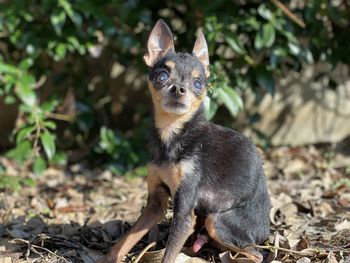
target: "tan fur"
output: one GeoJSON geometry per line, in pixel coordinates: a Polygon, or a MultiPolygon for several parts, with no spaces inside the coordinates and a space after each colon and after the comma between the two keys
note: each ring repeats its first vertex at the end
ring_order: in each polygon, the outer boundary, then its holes
{"type": "Polygon", "coordinates": [[[222,250],[226,250],[224,249],[228,247],[226,246],[230,246],[230,250],[233,251],[237,252],[241,250],[241,249],[233,245],[231,245],[227,244],[218,237],[215,226],[213,215],[208,215],[210,216],[207,216],[204,223],[205,225],[205,227],[210,237],[215,241],[216,241],[216,246],[217,246],[222,250]]]}
{"type": "Polygon", "coordinates": [[[165,163],[161,165],[157,165],[150,163],[148,165],[148,175],[147,179],[149,191],[153,191],[163,183],[169,187],[172,197],[173,197],[182,180],[184,175],[193,172],[195,168],[193,159],[187,159],[189,160],[184,160],[177,164],[165,163]]]}
{"type": "Polygon", "coordinates": [[[191,72],[191,76],[194,78],[198,78],[200,74],[201,73],[197,70],[195,69],[191,72]]]}
{"type": "Polygon", "coordinates": [[[167,60],[165,63],[166,67],[167,65],[172,71],[175,67],[176,63],[175,62],[171,60],[167,60]]]}
{"type": "Polygon", "coordinates": [[[165,216],[167,209],[169,196],[166,190],[158,185],[158,187],[153,187],[149,192],[149,197],[148,204],[135,224],[128,233],[118,240],[118,243],[114,245],[107,255],[95,263],[117,263],[122,262],[122,259],[137,243],[153,226],[165,216]]]}
{"type": "Polygon", "coordinates": [[[219,238],[217,236],[216,231],[214,225],[214,221],[212,217],[210,216],[208,216],[205,220],[205,226],[208,233],[211,238],[215,240],[219,240],[219,238]]]}
{"type": "Polygon", "coordinates": [[[169,113],[164,110],[161,105],[161,95],[156,91],[151,82],[149,82],[149,89],[150,89],[155,111],[155,126],[159,129],[160,135],[161,140],[165,143],[169,141],[174,134],[179,134],[184,126],[185,123],[189,121],[198,108],[205,97],[206,93],[199,99],[191,93],[192,99],[191,97],[192,104],[190,109],[187,113],[179,115],[174,113],[169,113]]]}
{"type": "Polygon", "coordinates": [[[180,164],[176,165],[172,164],[163,164],[159,166],[152,164],[148,164],[148,182],[149,188],[153,188],[156,185],[160,185],[158,184],[163,183],[169,187],[172,197],[173,197],[177,189],[181,182],[183,176],[183,172],[182,165],[180,164]]]}

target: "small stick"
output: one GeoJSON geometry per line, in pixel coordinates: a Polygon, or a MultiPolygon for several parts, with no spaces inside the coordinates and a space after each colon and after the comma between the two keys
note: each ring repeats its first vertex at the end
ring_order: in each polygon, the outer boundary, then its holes
{"type": "Polygon", "coordinates": [[[148,244],[137,257],[134,262],[134,263],[138,263],[139,261],[147,251],[151,248],[156,245],[156,242],[151,242],[153,243],[148,244]]]}
{"type": "Polygon", "coordinates": [[[282,3],[278,0],[270,0],[273,4],[279,8],[294,22],[300,26],[300,27],[305,28],[306,25],[305,24],[302,20],[295,15],[282,3]]]}
{"type": "MultiPolygon", "coordinates": [[[[279,235],[277,231],[276,231],[275,235],[274,246],[279,248],[279,235]]],[[[274,259],[276,259],[278,255],[278,250],[277,248],[274,252],[274,259]]]]}
{"type": "Polygon", "coordinates": [[[297,255],[302,256],[312,256],[312,253],[310,252],[314,252],[314,253],[319,255],[323,252],[317,249],[310,249],[309,252],[298,251],[290,249],[268,245],[267,246],[261,245],[256,245],[252,244],[254,245],[248,245],[245,247],[253,247],[265,249],[273,249],[282,251],[297,255]]]}
{"type": "Polygon", "coordinates": [[[32,252],[39,254],[37,255],[43,256],[35,249],[41,249],[58,258],[59,259],[63,260],[64,262],[68,262],[65,258],[60,256],[48,249],[47,248],[32,244],[27,240],[19,238],[14,238],[16,239],[13,239],[9,242],[17,244],[21,242],[22,243],[27,244],[27,245],[32,252]]]}

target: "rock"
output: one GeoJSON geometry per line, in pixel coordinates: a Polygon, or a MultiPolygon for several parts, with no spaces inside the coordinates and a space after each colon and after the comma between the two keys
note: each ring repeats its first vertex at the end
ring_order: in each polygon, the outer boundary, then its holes
{"type": "Polygon", "coordinates": [[[261,102],[258,106],[254,106],[253,96],[245,102],[245,106],[249,116],[258,113],[261,117],[260,121],[247,128],[246,132],[253,137],[256,137],[256,133],[252,129],[257,130],[272,140],[271,145],[300,145],[324,142],[338,142],[350,135],[350,74],[348,65],[338,65],[335,69],[330,72],[330,66],[321,64],[314,66],[307,66],[299,73],[291,73],[285,78],[280,80],[276,88],[276,92],[274,97],[268,94],[264,96],[261,102]],[[332,88],[330,84],[330,79],[337,82],[337,86],[332,88]]]}

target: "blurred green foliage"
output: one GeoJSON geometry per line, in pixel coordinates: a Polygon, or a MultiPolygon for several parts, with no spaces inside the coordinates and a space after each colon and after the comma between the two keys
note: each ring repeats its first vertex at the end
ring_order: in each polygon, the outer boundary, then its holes
{"type": "MultiPolygon", "coordinates": [[[[162,1],[116,0],[104,1],[82,0],[71,1],[33,0],[0,1],[0,97],[5,103],[18,105],[19,112],[12,138],[13,146],[6,155],[39,175],[50,164],[65,164],[69,161],[75,162],[77,154],[81,159],[100,160],[117,173],[124,173],[146,162],[147,155],[145,150],[150,122],[150,106],[128,105],[134,110],[131,114],[123,111],[124,120],[132,119],[132,114],[138,113],[138,120],[110,125],[101,122],[101,111],[104,118],[111,119],[113,98],[101,104],[101,100],[106,97],[107,89],[98,90],[89,88],[92,82],[88,66],[104,54],[124,67],[134,68],[143,73],[148,72],[142,61],[148,34],[157,19],[162,18],[171,26],[176,38],[177,50],[191,50],[197,28],[202,27],[207,38],[211,59],[210,95],[205,102],[207,118],[212,119],[221,106],[234,116],[243,108],[243,95],[248,90],[254,91],[257,104],[265,93],[275,94],[275,78],[301,69],[302,63],[314,63],[318,61],[326,61],[334,66],[341,62],[349,64],[350,45],[349,1],[282,1],[289,11],[304,21],[305,27],[298,25],[292,17],[273,1],[162,1]],[[50,86],[56,88],[52,93],[45,90],[50,86]],[[63,72],[57,72],[54,67],[61,67],[63,72]],[[82,153],[74,152],[83,147],[82,153]],[[74,96],[69,97],[70,91],[74,96]]],[[[100,77],[104,80],[103,84],[108,83],[109,73],[101,72],[100,77]]]]}
{"type": "Polygon", "coordinates": [[[20,176],[16,176],[0,175],[0,190],[17,191],[19,191],[22,187],[23,185],[30,186],[35,186],[35,181],[29,178],[24,178],[20,176]]]}

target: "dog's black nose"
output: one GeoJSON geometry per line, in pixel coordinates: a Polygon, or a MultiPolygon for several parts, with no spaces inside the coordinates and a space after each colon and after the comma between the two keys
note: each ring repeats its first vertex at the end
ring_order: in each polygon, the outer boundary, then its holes
{"type": "Polygon", "coordinates": [[[183,86],[178,86],[174,85],[170,90],[170,93],[174,94],[176,97],[180,97],[186,94],[186,88],[182,87],[183,86]]]}

